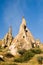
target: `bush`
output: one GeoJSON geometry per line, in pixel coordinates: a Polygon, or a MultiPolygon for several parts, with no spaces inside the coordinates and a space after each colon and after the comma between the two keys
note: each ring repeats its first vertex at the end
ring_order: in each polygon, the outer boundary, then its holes
{"type": "Polygon", "coordinates": [[[40,65],[41,63],[42,65],[43,59],[42,55],[41,57],[40,55],[37,59],[40,65]]]}
{"type": "Polygon", "coordinates": [[[38,48],[33,48],[35,49],[31,49],[27,51],[24,53],[25,52],[20,50],[19,52],[22,56],[14,60],[17,62],[24,62],[29,60],[36,54],[40,54],[41,52],[42,51],[38,48]]]}
{"type": "Polygon", "coordinates": [[[24,49],[22,50],[18,50],[18,53],[22,55],[26,52],[24,49]]]}
{"type": "Polygon", "coordinates": [[[30,51],[28,51],[24,53],[23,56],[22,56],[19,58],[15,59],[16,62],[24,62],[30,60],[35,54],[30,51]]]}
{"type": "Polygon", "coordinates": [[[25,61],[30,60],[35,54],[33,52],[29,51],[27,51],[23,56],[25,61]]]}
{"type": "Polygon", "coordinates": [[[21,57],[16,59],[13,61],[18,62],[23,62],[23,58],[22,59],[21,57]]]}
{"type": "Polygon", "coordinates": [[[31,49],[32,52],[36,54],[38,54],[42,53],[41,49],[37,48],[35,49],[31,49]]]}

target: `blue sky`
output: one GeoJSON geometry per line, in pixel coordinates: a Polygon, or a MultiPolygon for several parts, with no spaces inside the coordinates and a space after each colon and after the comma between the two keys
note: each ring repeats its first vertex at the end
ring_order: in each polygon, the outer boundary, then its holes
{"type": "Polygon", "coordinates": [[[26,20],[27,26],[29,28],[35,39],[39,39],[38,38],[42,41],[40,42],[43,42],[43,0],[0,0],[0,38],[1,40],[8,31],[10,24],[12,26],[12,30],[14,38],[16,36],[19,30],[20,25],[22,21],[22,16],[24,16],[26,20]]]}

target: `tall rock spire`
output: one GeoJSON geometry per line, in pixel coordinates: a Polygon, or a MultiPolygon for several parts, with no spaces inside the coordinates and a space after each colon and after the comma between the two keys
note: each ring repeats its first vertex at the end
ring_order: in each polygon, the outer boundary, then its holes
{"type": "Polygon", "coordinates": [[[31,48],[32,48],[31,41],[34,40],[32,35],[30,31],[27,29],[26,22],[25,18],[23,16],[22,21],[22,23],[21,23],[18,35],[15,37],[12,43],[13,44],[16,46],[19,46],[17,47],[23,49],[27,50],[31,48]]]}
{"type": "Polygon", "coordinates": [[[3,41],[4,46],[10,46],[13,38],[12,35],[12,28],[11,25],[7,34],[6,32],[6,36],[5,34],[3,41]]]}
{"type": "Polygon", "coordinates": [[[20,26],[19,32],[20,32],[25,29],[23,28],[26,28],[26,21],[24,17],[22,17],[22,22],[20,26]]]}
{"type": "Polygon", "coordinates": [[[26,26],[26,21],[24,17],[22,17],[22,22],[20,26],[19,32],[18,35],[13,39],[13,41],[12,41],[12,45],[11,45],[12,49],[10,48],[10,51],[15,50],[14,52],[14,55],[16,53],[17,54],[18,49],[22,49],[22,50],[25,49],[25,50],[28,50],[32,48],[32,44],[35,44],[35,41],[33,35],[31,34],[30,30],[27,28],[27,26],[26,26]],[[12,46],[13,45],[13,47],[12,46]],[[14,47],[14,48],[13,47],[14,47]],[[16,49],[16,50],[15,49],[16,49]],[[16,52],[15,52],[16,51],[16,52]]]}
{"type": "Polygon", "coordinates": [[[12,40],[12,27],[10,26],[8,33],[8,44],[7,42],[8,46],[11,44],[12,40]]]}
{"type": "Polygon", "coordinates": [[[26,21],[24,17],[22,17],[22,25],[26,25],[26,21]]]}
{"type": "Polygon", "coordinates": [[[12,34],[12,26],[10,26],[9,29],[9,34],[12,34]]]}

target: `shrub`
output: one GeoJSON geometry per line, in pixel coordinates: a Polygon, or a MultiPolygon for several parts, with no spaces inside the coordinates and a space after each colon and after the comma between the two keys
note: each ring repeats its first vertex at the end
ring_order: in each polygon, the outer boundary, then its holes
{"type": "Polygon", "coordinates": [[[40,65],[41,63],[42,65],[43,59],[42,55],[41,57],[40,55],[37,59],[40,65]]]}
{"type": "Polygon", "coordinates": [[[31,49],[25,52],[20,50],[19,53],[23,56],[20,57],[15,59],[16,62],[24,62],[29,60],[36,54],[40,54],[41,52],[42,51],[38,48],[33,48],[35,49],[31,49]]]}
{"type": "Polygon", "coordinates": [[[24,49],[22,50],[18,50],[18,53],[22,55],[26,52],[24,49]]]}
{"type": "Polygon", "coordinates": [[[28,60],[30,60],[35,54],[33,52],[29,51],[27,51],[23,56],[25,61],[28,60]]]}
{"type": "Polygon", "coordinates": [[[35,54],[30,51],[28,51],[24,53],[23,56],[22,56],[19,58],[15,59],[16,62],[24,62],[30,60],[35,54]]]}
{"type": "Polygon", "coordinates": [[[16,62],[23,62],[23,57],[21,58],[21,57],[14,60],[16,62]]]}
{"type": "Polygon", "coordinates": [[[41,49],[37,48],[33,49],[30,50],[33,52],[33,53],[38,54],[42,53],[41,49]]]}

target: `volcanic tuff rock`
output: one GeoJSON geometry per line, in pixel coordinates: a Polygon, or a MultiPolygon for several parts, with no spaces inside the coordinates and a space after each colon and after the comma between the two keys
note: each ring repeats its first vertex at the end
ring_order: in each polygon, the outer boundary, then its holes
{"type": "Polygon", "coordinates": [[[31,48],[32,48],[32,47],[31,43],[35,43],[35,42],[34,38],[31,33],[28,29],[26,25],[26,22],[24,18],[22,18],[22,22],[20,26],[20,29],[18,34],[14,39],[12,43],[12,44],[16,44],[14,45],[18,46],[18,48],[26,49],[27,50],[31,48]]]}
{"type": "Polygon", "coordinates": [[[13,39],[12,32],[12,28],[10,27],[8,32],[2,40],[3,44],[2,42],[2,47],[6,48],[7,46],[9,48],[9,52],[13,55],[17,55],[18,54],[18,50],[28,50],[34,47],[39,47],[40,41],[41,40],[35,40],[29,29],[28,29],[26,25],[26,21],[24,17],[22,19],[22,23],[21,23],[19,31],[16,37],[14,38],[13,39]]]}
{"type": "Polygon", "coordinates": [[[28,50],[32,48],[32,44],[35,48],[36,45],[35,40],[30,31],[30,29],[29,31],[26,25],[26,22],[23,16],[22,21],[22,23],[21,23],[18,35],[16,36],[12,42],[11,46],[9,48],[11,53],[14,55],[19,54],[16,52],[20,49],[21,49],[24,50],[22,49],[28,50]]]}
{"type": "Polygon", "coordinates": [[[10,46],[13,39],[12,34],[12,30],[11,25],[7,34],[6,34],[2,40],[3,42],[2,47],[5,47],[10,46]]]}

